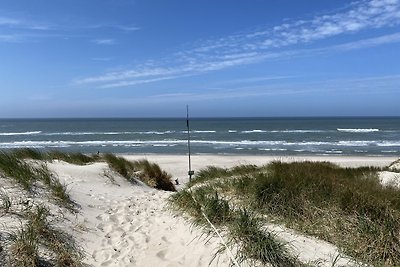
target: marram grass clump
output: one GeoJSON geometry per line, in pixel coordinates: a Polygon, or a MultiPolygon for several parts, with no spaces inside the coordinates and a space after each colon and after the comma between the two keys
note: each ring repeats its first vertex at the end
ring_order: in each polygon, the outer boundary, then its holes
{"type": "Polygon", "coordinates": [[[104,160],[106,161],[111,169],[118,173],[122,176],[130,181],[130,182],[135,183],[135,179],[134,181],[133,176],[135,169],[132,163],[132,162],[129,161],[122,157],[115,156],[114,154],[108,153],[103,155],[104,160]]]}
{"type": "Polygon", "coordinates": [[[67,153],[59,151],[51,151],[47,153],[47,157],[51,160],[61,160],[72,164],[79,165],[84,165],[95,162],[97,160],[97,156],[93,155],[94,156],[90,156],[80,153],[76,152],[72,153],[67,153]]]}
{"type": "MultiPolygon", "coordinates": [[[[238,168],[246,171],[234,172],[234,169],[208,168],[200,172],[200,180],[192,179],[191,190],[198,190],[205,187],[212,187],[219,195],[234,202],[236,207],[244,209],[252,214],[264,215],[271,220],[282,223],[289,227],[333,243],[347,255],[352,257],[358,261],[377,266],[400,266],[400,189],[396,187],[382,186],[377,175],[382,169],[369,167],[353,168],[342,168],[329,162],[295,162],[291,163],[273,162],[263,167],[238,168]]],[[[190,203],[188,193],[179,192],[180,196],[173,200],[176,206],[187,210],[192,217],[196,212],[196,205],[190,203]],[[183,201],[188,201],[186,207],[183,201]]]]}
{"type": "MultiPolygon", "coordinates": [[[[245,262],[251,266],[277,266],[281,267],[302,266],[304,265],[289,253],[286,244],[281,241],[273,234],[267,231],[263,227],[262,221],[256,214],[245,209],[235,209],[230,205],[228,200],[220,196],[218,192],[211,186],[204,186],[182,190],[171,196],[170,200],[173,209],[190,216],[193,223],[203,229],[208,236],[216,236],[210,222],[221,231],[228,248],[236,252],[235,259],[240,263],[245,262]]],[[[222,246],[216,253],[213,258],[214,259],[226,250],[226,246],[222,246]]]]}
{"type": "Polygon", "coordinates": [[[155,163],[152,163],[147,160],[142,159],[144,160],[140,160],[132,162],[134,169],[138,171],[137,174],[140,180],[144,181],[147,184],[157,189],[168,191],[176,191],[175,187],[171,181],[172,176],[165,171],[161,169],[159,165],[155,163]]]}
{"type": "Polygon", "coordinates": [[[48,218],[50,214],[48,209],[44,206],[40,205],[32,208],[26,212],[25,216],[27,221],[13,236],[11,243],[11,266],[35,267],[40,266],[46,262],[55,262],[57,266],[64,267],[81,266],[82,253],[75,243],[75,241],[69,235],[62,231],[53,227],[48,218]],[[49,255],[45,258],[39,251],[39,246],[42,246],[53,253],[53,256],[49,255]]]}
{"type": "Polygon", "coordinates": [[[29,164],[24,161],[19,159],[11,153],[7,153],[0,150],[0,173],[3,173],[4,176],[12,178],[25,189],[29,191],[32,189],[33,184],[37,178],[35,171],[29,164]]]}
{"type": "Polygon", "coordinates": [[[172,176],[160,168],[158,164],[150,162],[146,160],[140,160],[131,162],[122,157],[119,157],[109,153],[103,156],[104,160],[109,164],[110,168],[118,173],[132,183],[136,183],[135,177],[151,187],[162,190],[169,191],[176,191],[175,187],[171,181],[172,176]]]}

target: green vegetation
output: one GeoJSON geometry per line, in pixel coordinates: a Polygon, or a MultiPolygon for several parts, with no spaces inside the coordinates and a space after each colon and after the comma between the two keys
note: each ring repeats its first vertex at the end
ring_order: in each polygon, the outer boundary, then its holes
{"type": "MultiPolygon", "coordinates": [[[[241,231],[240,224],[261,225],[267,218],[275,222],[282,223],[289,227],[328,241],[336,245],[346,254],[360,261],[379,266],[400,266],[400,192],[398,188],[382,186],[379,181],[376,168],[341,168],[328,162],[300,162],[290,163],[274,162],[264,167],[244,166],[228,169],[209,167],[199,172],[198,176],[190,183],[189,188],[181,191],[172,197],[171,201],[177,209],[191,216],[195,223],[203,226],[199,214],[200,207],[209,217],[213,215],[206,212],[210,201],[215,202],[215,198],[229,200],[229,202],[219,202],[215,213],[227,228],[230,237],[235,236],[235,241],[240,240],[239,258],[255,258],[251,255],[266,255],[257,243],[268,244],[267,239],[255,240],[256,230],[241,231]],[[227,203],[235,203],[235,212],[228,217],[224,211],[227,203]],[[189,201],[194,197],[198,202],[189,201]],[[226,219],[239,217],[243,219],[226,219]],[[251,247],[245,247],[246,242],[251,247]]],[[[284,251],[273,255],[285,255],[284,251]]],[[[257,261],[263,262],[260,256],[257,261]]],[[[275,251],[275,247],[267,250],[275,251]]],[[[282,257],[277,261],[282,263],[282,257]]],[[[274,266],[280,265],[275,262],[274,266]]]]}
{"type": "Polygon", "coordinates": [[[60,183],[60,182],[48,169],[46,164],[42,162],[38,163],[31,162],[31,163],[18,158],[15,153],[10,153],[0,152],[0,173],[2,173],[7,177],[14,179],[18,183],[26,190],[31,193],[34,183],[40,181],[49,188],[52,193],[61,204],[69,209],[73,209],[74,204],[73,203],[66,191],[66,186],[60,183]]]}
{"type": "Polygon", "coordinates": [[[2,209],[7,213],[10,209],[12,205],[12,202],[10,198],[6,193],[0,192],[1,208],[2,209]]]}
{"type": "Polygon", "coordinates": [[[54,178],[43,161],[52,160],[61,160],[73,164],[82,165],[105,160],[111,168],[132,183],[136,183],[135,177],[141,180],[148,185],[157,189],[169,191],[177,191],[171,181],[171,175],[162,170],[159,166],[146,160],[142,160],[131,162],[123,158],[110,153],[104,154],[103,156],[95,155],[90,156],[79,153],[68,153],[57,151],[51,151],[47,153],[28,148],[23,149],[18,149],[11,152],[0,152],[0,171],[4,173],[6,177],[12,177],[27,190],[31,190],[33,183],[39,180],[49,187],[57,198],[67,206],[73,204],[67,195],[65,186],[60,183],[58,179],[54,178]],[[41,160],[42,162],[29,163],[24,159],[41,160]]]}
{"type": "MultiPolygon", "coordinates": [[[[209,224],[207,219],[215,226],[226,231],[225,237],[227,245],[237,251],[236,258],[239,263],[246,262],[254,266],[258,266],[259,264],[283,267],[298,266],[304,266],[296,258],[290,255],[285,245],[272,234],[263,229],[261,220],[256,214],[244,209],[234,209],[229,205],[229,201],[223,198],[210,186],[203,186],[195,188],[182,190],[171,196],[171,200],[174,205],[173,209],[190,215],[194,223],[199,226],[210,236],[214,234],[213,230],[209,224]]],[[[225,251],[226,247],[222,247],[214,256],[225,251]]]]}
{"type": "Polygon", "coordinates": [[[175,187],[171,181],[171,175],[161,169],[159,165],[155,163],[151,163],[147,160],[140,160],[132,162],[134,169],[138,171],[137,176],[138,174],[138,178],[150,186],[160,190],[171,191],[176,191],[175,187]]]}
{"type": "Polygon", "coordinates": [[[37,178],[33,168],[27,163],[15,157],[12,153],[8,153],[0,152],[0,170],[6,177],[11,177],[25,189],[29,191],[33,188],[32,187],[33,183],[37,178]]]}
{"type": "Polygon", "coordinates": [[[45,160],[47,157],[47,155],[38,150],[29,148],[19,148],[21,149],[16,149],[12,151],[12,153],[16,158],[21,159],[26,159],[41,160],[45,160]]]}
{"type": "Polygon", "coordinates": [[[81,266],[81,261],[82,255],[80,251],[77,247],[73,239],[68,235],[60,230],[53,228],[50,224],[48,220],[49,213],[48,209],[43,206],[37,206],[31,210],[29,210],[25,216],[27,220],[26,224],[14,235],[11,246],[11,251],[12,263],[16,266],[24,266],[35,267],[40,265],[39,262],[45,260],[40,258],[39,251],[38,249],[40,245],[44,246],[54,254],[53,256],[58,266],[62,267],[73,266],[81,266]]]}
{"type": "Polygon", "coordinates": [[[130,162],[128,161],[124,158],[115,156],[114,154],[108,153],[103,156],[104,159],[108,164],[111,169],[118,173],[129,181],[133,183],[137,183],[135,179],[133,179],[133,175],[136,171],[134,165],[130,162]]]}
{"type": "Polygon", "coordinates": [[[93,155],[89,156],[81,153],[76,152],[72,153],[68,153],[59,151],[55,151],[43,152],[35,149],[27,148],[19,148],[21,149],[16,149],[11,152],[16,158],[21,159],[44,160],[61,160],[72,164],[79,165],[84,165],[98,161],[100,157],[97,155],[93,155]]]}
{"type": "Polygon", "coordinates": [[[11,248],[12,263],[14,266],[29,267],[34,267],[38,266],[39,261],[38,246],[38,240],[37,233],[32,225],[26,225],[26,227],[20,229],[13,238],[11,248]]]}
{"type": "Polygon", "coordinates": [[[132,183],[136,183],[135,177],[142,181],[146,184],[157,189],[168,191],[176,191],[175,187],[171,181],[171,175],[162,170],[159,165],[150,162],[146,160],[142,160],[136,161],[131,162],[122,157],[118,157],[113,154],[105,154],[103,157],[110,167],[112,169],[118,173],[132,183]]]}
{"type": "Polygon", "coordinates": [[[88,156],[81,153],[67,153],[59,151],[51,151],[47,153],[47,158],[54,160],[54,159],[59,160],[61,160],[72,164],[79,165],[84,165],[95,162],[98,159],[97,156],[88,156]]]}

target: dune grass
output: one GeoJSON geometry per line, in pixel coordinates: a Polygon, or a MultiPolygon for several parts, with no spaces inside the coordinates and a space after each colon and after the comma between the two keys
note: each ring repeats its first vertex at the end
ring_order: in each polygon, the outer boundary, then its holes
{"type": "Polygon", "coordinates": [[[168,191],[176,191],[175,187],[171,181],[172,176],[165,171],[161,169],[159,165],[155,163],[152,163],[147,160],[143,159],[143,160],[134,161],[132,162],[134,169],[138,171],[137,175],[138,175],[139,179],[149,185],[157,189],[168,191]]]}
{"type": "Polygon", "coordinates": [[[400,190],[392,187],[385,187],[380,184],[377,174],[377,168],[341,168],[331,164],[306,162],[300,163],[288,163],[274,162],[269,165],[269,172],[255,177],[251,194],[253,199],[252,207],[264,213],[273,215],[284,221],[290,226],[317,236],[338,245],[347,254],[368,263],[379,265],[396,266],[400,265],[400,190]]]}
{"type": "Polygon", "coordinates": [[[98,159],[97,155],[94,155],[90,156],[80,153],[77,152],[69,153],[58,151],[51,151],[46,154],[48,159],[55,160],[59,160],[67,162],[72,164],[79,165],[85,165],[97,161],[98,159]]]}
{"type": "Polygon", "coordinates": [[[16,235],[13,236],[11,248],[11,252],[12,264],[13,266],[30,267],[34,267],[38,266],[39,261],[38,244],[38,239],[36,231],[32,225],[26,225],[26,226],[17,231],[16,235]]]}
{"type": "Polygon", "coordinates": [[[0,208],[6,213],[8,213],[12,205],[12,201],[10,197],[5,193],[4,192],[0,192],[0,199],[1,203],[0,208]]]}
{"type": "Polygon", "coordinates": [[[82,266],[81,262],[82,256],[81,250],[76,245],[74,241],[69,235],[62,231],[53,227],[48,220],[49,211],[44,205],[40,205],[34,207],[25,214],[27,221],[13,236],[11,247],[11,264],[14,266],[21,266],[32,267],[41,266],[41,263],[48,261],[52,261],[56,263],[56,266],[65,267],[78,266],[82,266]],[[39,251],[40,245],[51,251],[53,255],[47,255],[45,259],[44,257],[39,251]]]}
{"type": "Polygon", "coordinates": [[[29,148],[21,148],[19,149],[15,149],[11,151],[12,155],[19,159],[27,159],[47,161],[55,160],[59,160],[67,162],[72,164],[79,165],[84,165],[92,163],[98,161],[101,157],[97,155],[90,155],[92,156],[87,155],[77,152],[73,152],[69,153],[55,150],[46,152],[35,149],[29,148]]]}
{"type": "Polygon", "coordinates": [[[105,160],[111,168],[133,184],[137,183],[136,177],[148,185],[157,189],[169,191],[177,191],[171,181],[171,175],[162,170],[159,165],[150,162],[146,160],[140,160],[131,162],[122,157],[109,153],[105,154],[101,156],[97,155],[88,156],[81,153],[69,153],[58,151],[43,152],[33,149],[25,148],[11,151],[12,152],[0,152],[0,170],[7,176],[13,178],[27,190],[31,190],[34,182],[40,180],[51,189],[55,196],[65,204],[71,204],[70,198],[67,194],[65,186],[60,183],[50,172],[47,167],[46,161],[50,161],[55,159],[60,160],[77,165],[84,165],[105,160]],[[36,160],[35,165],[24,160],[31,159],[36,160]]]}
{"type": "Polygon", "coordinates": [[[33,227],[33,229],[38,237],[38,242],[42,244],[52,251],[56,256],[57,266],[80,266],[80,262],[82,257],[80,250],[75,243],[72,237],[67,234],[59,229],[54,228],[50,223],[48,219],[49,211],[46,207],[42,206],[36,206],[33,211],[28,212],[28,224],[33,227]]]}
{"type": "MultiPolygon", "coordinates": [[[[377,266],[400,266],[400,189],[393,187],[381,186],[377,173],[381,169],[368,167],[356,168],[342,168],[328,162],[297,162],[291,163],[273,162],[267,166],[259,167],[225,169],[217,168],[207,168],[199,172],[199,179],[193,179],[190,185],[192,191],[212,187],[219,195],[223,196],[236,206],[249,212],[249,217],[266,216],[271,220],[284,224],[289,227],[331,242],[336,245],[346,254],[360,261],[377,266]]],[[[189,192],[183,190],[172,202],[193,217],[197,206],[189,201],[189,192]]]]}
{"type": "Polygon", "coordinates": [[[36,149],[28,148],[18,148],[20,149],[16,149],[12,150],[12,153],[16,158],[21,159],[28,159],[39,160],[43,160],[47,159],[47,154],[40,151],[36,149]]]}
{"type": "Polygon", "coordinates": [[[162,170],[159,165],[150,162],[146,160],[140,160],[131,162],[122,157],[118,157],[113,154],[108,153],[103,156],[104,160],[109,164],[110,168],[118,173],[132,183],[136,183],[135,177],[137,178],[145,183],[151,187],[162,190],[169,191],[176,191],[175,187],[171,181],[171,175],[162,170]]]}
{"type": "Polygon", "coordinates": [[[131,162],[122,157],[115,156],[114,154],[108,153],[103,155],[104,160],[107,162],[110,168],[111,169],[118,173],[132,183],[136,183],[136,181],[133,177],[135,172],[135,168],[131,162]]]}
{"type": "MultiPolygon", "coordinates": [[[[267,265],[282,267],[304,266],[296,258],[289,253],[284,243],[279,240],[271,233],[263,229],[260,218],[255,214],[245,209],[235,209],[230,205],[228,200],[221,197],[215,189],[211,186],[203,186],[195,188],[182,190],[171,196],[171,200],[174,209],[190,216],[194,224],[201,227],[208,236],[214,236],[215,233],[207,219],[216,227],[224,231],[225,242],[229,248],[236,252],[236,260],[240,263],[246,262],[252,266],[267,265]]],[[[226,250],[226,246],[221,246],[214,256],[213,259],[226,250]]]]}
{"type": "Polygon", "coordinates": [[[18,153],[10,152],[12,153],[0,152],[0,171],[7,177],[15,180],[19,184],[26,190],[31,193],[36,182],[41,181],[50,191],[59,203],[70,210],[74,210],[74,204],[70,198],[67,192],[66,185],[62,184],[50,171],[47,166],[44,162],[40,162],[36,163],[32,162],[27,162],[19,158],[18,153]]]}
{"type": "Polygon", "coordinates": [[[11,177],[26,190],[30,191],[34,182],[37,178],[33,168],[29,164],[24,161],[17,158],[11,153],[0,152],[0,170],[6,177],[11,177]]]}

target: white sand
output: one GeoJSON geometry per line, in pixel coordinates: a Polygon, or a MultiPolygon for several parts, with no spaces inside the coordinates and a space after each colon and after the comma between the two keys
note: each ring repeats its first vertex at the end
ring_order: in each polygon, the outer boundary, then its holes
{"type": "Polygon", "coordinates": [[[386,186],[391,186],[400,188],[400,173],[388,171],[384,171],[379,173],[379,177],[381,184],[385,185],[386,186]]]}
{"type": "MultiPolygon", "coordinates": [[[[48,164],[51,170],[58,174],[59,178],[69,184],[71,198],[81,205],[81,212],[77,218],[77,224],[82,231],[73,233],[87,253],[85,263],[94,266],[208,266],[215,251],[218,247],[218,243],[213,240],[207,243],[201,236],[201,232],[196,229],[191,229],[190,225],[178,216],[172,215],[166,208],[166,200],[172,193],[155,190],[142,185],[133,186],[123,178],[109,171],[108,166],[104,163],[97,163],[85,166],[78,166],[60,162],[48,164]],[[109,178],[105,177],[104,173],[115,178],[115,182],[111,182],[109,178]]],[[[228,266],[229,262],[224,255],[214,262],[209,266],[228,266]]]]}
{"type": "MultiPolygon", "coordinates": [[[[212,257],[221,244],[217,238],[213,238],[207,242],[204,238],[200,238],[201,231],[193,228],[183,219],[170,213],[166,207],[166,200],[172,193],[154,190],[143,185],[134,187],[121,177],[110,171],[105,163],[97,163],[85,166],[78,166],[60,162],[50,163],[50,168],[64,181],[69,185],[71,198],[81,205],[82,210],[76,220],[77,229],[82,230],[72,233],[83,246],[87,254],[85,262],[92,266],[209,266],[212,257]],[[115,178],[114,182],[105,176],[115,178]]],[[[328,160],[343,166],[361,166],[366,165],[387,166],[394,158],[322,157],[283,158],[277,157],[194,155],[192,159],[193,169],[197,170],[209,165],[214,165],[224,167],[231,167],[238,164],[265,164],[272,160],[282,160],[286,161],[301,160],[328,160]]],[[[305,236],[283,227],[271,224],[267,227],[276,233],[280,238],[292,244],[293,252],[306,262],[320,262],[320,266],[330,266],[339,252],[336,247],[326,242],[305,236]]],[[[187,183],[187,157],[174,155],[123,155],[130,160],[146,158],[151,161],[158,163],[164,169],[169,172],[182,183],[187,183]]],[[[229,266],[229,257],[223,253],[218,259],[212,262],[210,266],[229,266]]],[[[349,261],[340,258],[340,264],[347,265],[349,261]]]]}

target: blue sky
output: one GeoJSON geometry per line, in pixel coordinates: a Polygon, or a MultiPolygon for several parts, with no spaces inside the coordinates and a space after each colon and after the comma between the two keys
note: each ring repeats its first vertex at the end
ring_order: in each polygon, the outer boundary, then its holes
{"type": "Polygon", "coordinates": [[[1,0],[0,8],[0,118],[23,117],[181,117],[185,115],[186,104],[190,105],[192,115],[201,117],[218,116],[400,116],[400,0],[331,1],[325,0],[189,0],[185,1],[169,0],[1,0]]]}

